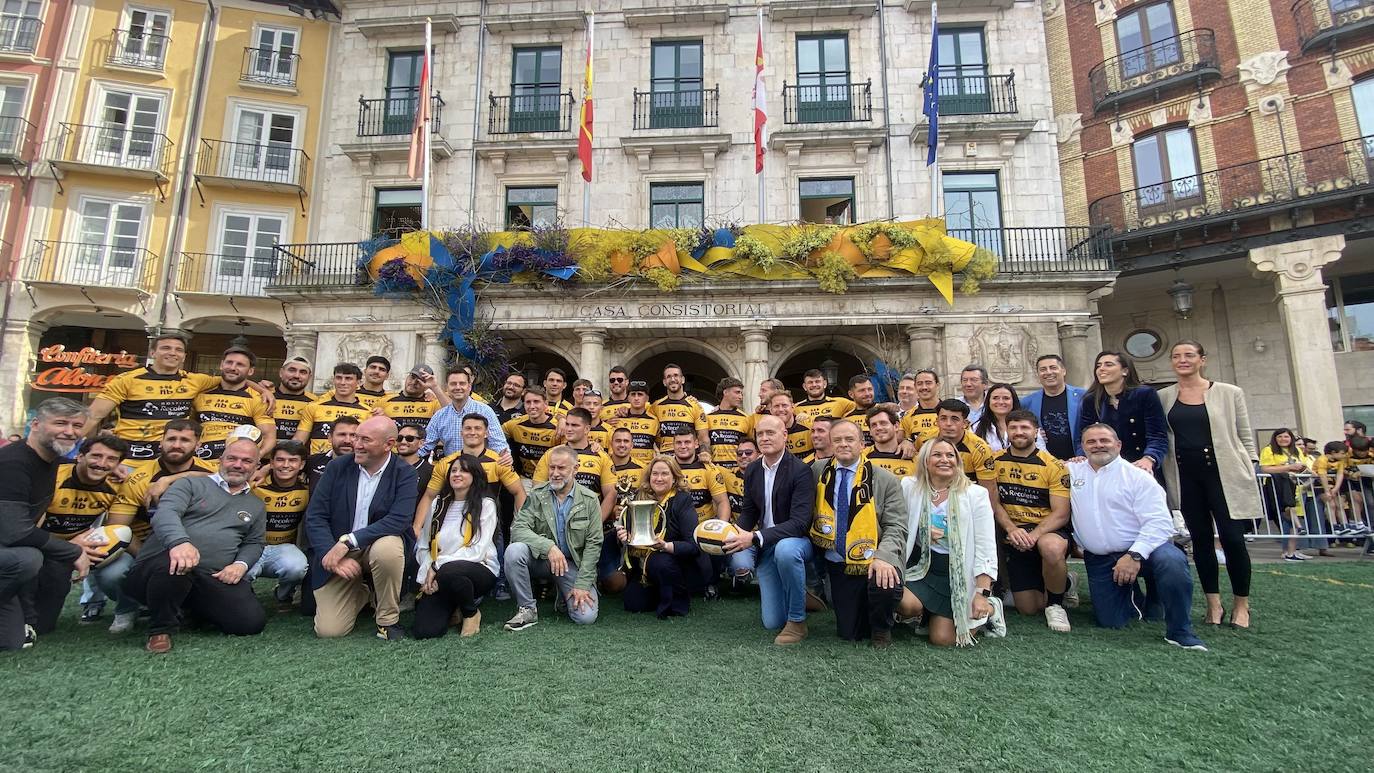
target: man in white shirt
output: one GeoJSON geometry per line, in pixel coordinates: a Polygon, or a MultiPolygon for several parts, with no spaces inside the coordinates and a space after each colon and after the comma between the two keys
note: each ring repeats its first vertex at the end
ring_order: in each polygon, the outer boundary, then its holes
{"type": "Polygon", "coordinates": [[[1083,549],[1096,624],[1108,628],[1123,628],[1133,619],[1142,619],[1143,596],[1137,587],[1137,577],[1146,579],[1162,604],[1166,623],[1166,642],[1185,649],[1207,651],[1203,642],[1193,632],[1190,621],[1192,581],[1185,555],[1170,541],[1175,529],[1162,490],[1151,475],[1120,458],[1121,443],[1113,427],[1101,423],[1088,426],[1080,438],[1087,460],[1068,464],[1071,480],[1070,493],[1074,539],[1083,549]]]}

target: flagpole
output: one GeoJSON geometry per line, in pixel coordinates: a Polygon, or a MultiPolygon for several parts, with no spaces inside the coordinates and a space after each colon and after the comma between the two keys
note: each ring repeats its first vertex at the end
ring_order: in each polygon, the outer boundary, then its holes
{"type": "MultiPolygon", "coordinates": [[[[758,215],[757,222],[765,225],[768,221],[766,213],[766,193],[765,176],[766,162],[763,168],[756,170],[758,202],[758,215]]],[[[759,47],[762,48],[763,28],[763,10],[761,5],[758,10],[759,47]]],[[[758,99],[756,95],[755,104],[757,110],[758,99]]],[[[758,79],[756,79],[756,90],[758,87],[758,79]]],[[[760,51],[760,58],[763,56],[760,51]]]]}
{"type": "MultiPolygon", "coordinates": [[[[583,199],[583,221],[584,227],[591,227],[590,218],[592,191],[592,180],[590,175],[584,180],[583,199]]],[[[594,12],[589,7],[588,12],[587,43],[587,57],[586,66],[589,70],[592,66],[592,59],[594,48],[594,35],[595,17],[594,12]]],[[[588,90],[584,95],[584,101],[591,99],[593,95],[588,90]]]]}
{"type": "MultiPolygon", "coordinates": [[[[938,146],[929,169],[930,169],[930,217],[939,217],[940,213],[939,202],[940,173],[938,146]]],[[[932,50],[936,50],[938,46],[938,27],[937,0],[931,0],[931,6],[932,24],[931,28],[932,38],[932,50]]],[[[938,115],[938,66],[932,74],[933,78],[930,88],[935,89],[938,115]]],[[[938,131],[936,137],[928,137],[928,142],[938,142],[938,131]]],[[[927,120],[934,120],[933,116],[927,120]]]]}
{"type": "Polygon", "coordinates": [[[428,230],[430,222],[429,201],[432,153],[432,115],[430,111],[433,73],[431,60],[432,44],[432,20],[427,16],[425,30],[424,69],[428,76],[425,83],[425,92],[419,96],[424,102],[416,107],[424,111],[425,119],[423,130],[424,155],[422,180],[421,225],[422,230],[428,230]]]}

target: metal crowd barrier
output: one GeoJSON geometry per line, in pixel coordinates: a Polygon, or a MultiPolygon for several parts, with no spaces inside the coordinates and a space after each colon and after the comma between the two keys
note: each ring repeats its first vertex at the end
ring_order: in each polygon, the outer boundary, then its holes
{"type": "Polygon", "coordinates": [[[1255,476],[1265,511],[1253,520],[1248,538],[1285,540],[1296,537],[1299,548],[1318,549],[1350,542],[1367,547],[1374,536],[1374,476],[1365,475],[1352,479],[1344,492],[1336,492],[1336,502],[1329,502],[1325,499],[1316,475],[1305,473],[1288,473],[1295,487],[1294,506],[1287,513],[1281,505],[1278,476],[1261,472],[1255,476]],[[1336,511],[1336,506],[1340,507],[1344,515],[1343,520],[1336,511]]]}

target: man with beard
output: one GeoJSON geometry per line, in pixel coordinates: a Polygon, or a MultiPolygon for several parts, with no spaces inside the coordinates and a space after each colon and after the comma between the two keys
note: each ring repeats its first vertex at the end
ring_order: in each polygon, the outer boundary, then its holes
{"type": "Polygon", "coordinates": [[[897,407],[891,403],[883,403],[871,407],[865,415],[874,444],[863,452],[864,458],[871,461],[876,467],[886,470],[899,478],[913,475],[915,471],[915,462],[911,459],[903,457],[900,447],[902,439],[900,435],[897,407]]]}
{"type": "Polygon", "coordinates": [[[439,386],[432,369],[427,365],[416,365],[406,376],[401,392],[382,399],[373,409],[373,415],[385,415],[397,422],[398,430],[408,427],[415,428],[423,435],[436,412],[450,403],[450,398],[439,386]]]}
{"type": "Polygon", "coordinates": [[[524,374],[514,372],[506,376],[501,389],[499,398],[495,404],[491,406],[496,414],[498,426],[503,425],[507,422],[524,414],[523,394],[527,385],[524,374]]]}
{"type": "Polygon", "coordinates": [[[940,400],[939,393],[939,376],[932,370],[924,369],[916,372],[913,380],[916,402],[912,408],[903,414],[901,424],[903,436],[913,443],[919,443],[925,438],[936,434],[940,400]]]}
{"type": "Polygon", "coordinates": [[[782,421],[786,430],[787,451],[803,460],[814,451],[810,426],[802,422],[795,412],[791,394],[786,389],[771,394],[768,400],[768,412],[782,421]]]}
{"type": "Polygon", "coordinates": [[[427,483],[433,471],[434,466],[429,457],[419,453],[424,441],[423,430],[412,426],[398,426],[395,454],[403,462],[409,465],[416,471],[418,488],[417,495],[422,494],[427,483]]]}
{"type": "Polygon", "coordinates": [[[246,386],[254,371],[257,357],[248,348],[232,346],[223,352],[220,367],[220,382],[214,387],[197,394],[192,403],[192,415],[200,423],[202,430],[198,458],[208,462],[218,460],[223,452],[227,439],[240,426],[256,426],[261,433],[258,441],[261,455],[266,455],[276,443],[276,426],[263,400],[246,386]]]}
{"type": "Polygon", "coordinates": [[[820,369],[810,369],[803,376],[803,389],[807,398],[796,404],[795,411],[807,424],[817,416],[829,416],[833,418],[841,418],[853,412],[855,408],[854,401],[846,398],[827,395],[829,386],[828,379],[820,369]]]}
{"type": "Polygon", "coordinates": [[[273,392],[275,403],[273,415],[276,425],[276,434],[278,441],[293,439],[299,424],[299,413],[306,405],[319,399],[317,395],[307,391],[313,370],[309,361],[302,357],[296,356],[286,361],[279,370],[279,381],[273,392]]]}
{"type": "Polygon", "coordinates": [[[89,570],[90,559],[81,546],[61,539],[38,528],[37,521],[53,496],[57,461],[74,449],[81,438],[88,419],[87,408],[73,400],[58,397],[38,404],[25,441],[11,443],[0,449],[0,468],[6,471],[0,478],[0,650],[17,650],[34,643],[27,635],[22,606],[18,597],[22,587],[38,575],[47,560],[71,565],[81,577],[89,570]]]}
{"type": "Polygon", "coordinates": [[[811,440],[813,448],[812,453],[803,459],[807,464],[817,461],[827,460],[834,456],[830,446],[829,431],[834,422],[839,420],[831,417],[822,416],[815,419],[811,427],[811,440]]]}
{"type": "Polygon", "coordinates": [[[861,430],[864,446],[868,447],[872,445],[873,441],[867,425],[867,411],[874,405],[874,387],[871,378],[863,373],[849,379],[848,391],[849,397],[854,406],[850,413],[844,417],[856,424],[861,430]]]}
{"type": "Polygon", "coordinates": [[[179,333],[165,333],[154,337],[149,366],[121,373],[110,380],[90,406],[90,418],[86,425],[88,435],[94,436],[105,418],[113,411],[119,411],[112,433],[130,443],[130,460],[154,459],[158,454],[157,439],[168,421],[188,416],[192,411],[192,401],[199,392],[219,386],[220,378],[211,375],[186,372],[183,368],[186,356],[187,338],[179,333]]]}
{"type": "Polygon", "coordinates": [[[389,396],[385,389],[385,382],[391,370],[391,363],[387,358],[379,355],[374,355],[367,359],[362,370],[362,382],[356,390],[357,397],[370,410],[389,396]]]}
{"type": "Polygon", "coordinates": [[[648,391],[646,382],[635,380],[628,385],[628,407],[624,416],[614,419],[613,427],[618,428],[622,427],[630,431],[632,436],[632,449],[631,454],[635,461],[646,466],[656,454],[657,441],[659,430],[659,421],[648,408],[648,391]]]}
{"type": "Polygon", "coordinates": [[[662,382],[667,394],[652,403],[650,411],[659,421],[658,453],[672,453],[677,433],[684,428],[695,432],[700,446],[708,455],[710,441],[704,411],[698,401],[685,392],[685,376],[681,366],[670,362],[663,370],[662,382]]]}
{"type": "Polygon", "coordinates": [[[307,459],[305,476],[308,486],[313,489],[328,464],[336,458],[353,452],[357,429],[361,422],[353,416],[340,416],[331,428],[328,439],[329,447],[326,451],[310,455],[307,459]]]}
{"type": "Polygon", "coordinates": [[[614,419],[623,414],[622,407],[627,413],[629,405],[628,394],[629,378],[627,370],[622,366],[616,365],[609,370],[607,378],[607,388],[608,396],[600,411],[600,421],[609,425],[614,423],[614,419]]]}

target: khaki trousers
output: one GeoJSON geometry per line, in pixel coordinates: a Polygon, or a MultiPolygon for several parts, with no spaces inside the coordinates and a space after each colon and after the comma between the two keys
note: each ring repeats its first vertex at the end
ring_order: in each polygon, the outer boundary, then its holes
{"type": "Polygon", "coordinates": [[[334,638],[348,635],[353,629],[360,611],[370,603],[375,611],[375,620],[378,626],[396,625],[399,621],[399,600],[405,564],[404,544],[400,536],[387,536],[378,539],[364,550],[350,551],[347,555],[361,564],[363,572],[359,577],[349,580],[333,574],[326,584],[315,591],[316,611],[314,626],[317,637],[334,638]]]}

